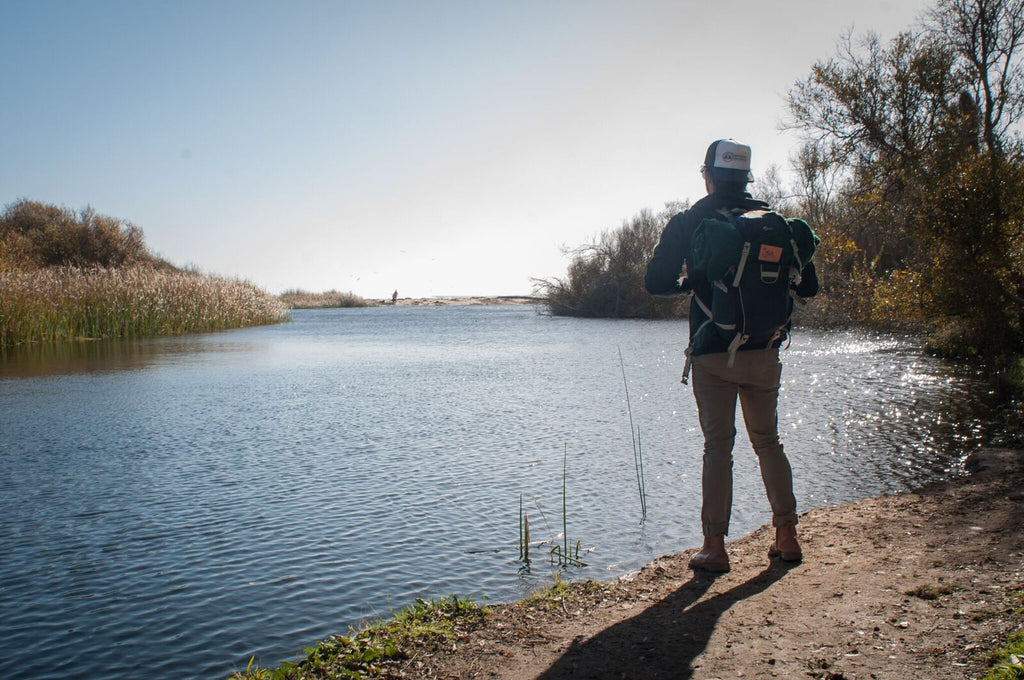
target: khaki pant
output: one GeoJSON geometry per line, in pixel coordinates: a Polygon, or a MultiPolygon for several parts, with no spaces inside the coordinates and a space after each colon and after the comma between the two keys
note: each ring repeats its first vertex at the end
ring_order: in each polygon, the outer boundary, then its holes
{"type": "Polygon", "coordinates": [[[777,527],[797,524],[796,501],[793,493],[791,467],[779,438],[777,426],[777,403],[781,372],[781,363],[777,349],[740,351],[736,353],[734,367],[727,367],[728,353],[700,355],[693,358],[693,389],[705,442],[704,447],[702,482],[703,503],[701,516],[704,536],[728,535],[732,501],[732,454],[736,433],[735,412],[738,395],[750,443],[758,457],[761,474],[773,515],[773,525],[777,527]]]}

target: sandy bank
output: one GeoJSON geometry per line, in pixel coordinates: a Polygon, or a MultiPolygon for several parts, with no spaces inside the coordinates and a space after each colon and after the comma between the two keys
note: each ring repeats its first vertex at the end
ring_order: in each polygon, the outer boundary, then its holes
{"type": "Polygon", "coordinates": [[[805,678],[843,680],[874,678],[964,679],[982,676],[986,653],[1024,623],[1020,593],[1024,588],[1024,451],[984,450],[968,459],[968,476],[909,493],[809,511],[801,516],[800,529],[806,560],[790,567],[768,561],[769,527],[728,544],[734,569],[716,578],[691,572],[686,564],[695,549],[662,558],[615,584],[578,584],[559,597],[547,601],[496,605],[478,626],[461,634],[457,644],[442,650],[423,650],[393,670],[391,677],[440,678],[562,679],[805,678]]]}

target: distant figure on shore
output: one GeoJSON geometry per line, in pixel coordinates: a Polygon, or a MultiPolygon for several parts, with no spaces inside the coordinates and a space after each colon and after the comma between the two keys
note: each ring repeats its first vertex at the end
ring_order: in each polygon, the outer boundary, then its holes
{"type": "Polygon", "coordinates": [[[711,143],[701,170],[708,195],[669,221],[648,265],[645,280],[646,291],[656,295],[694,294],[689,307],[690,344],[686,351],[683,382],[687,382],[690,367],[693,371],[693,390],[703,435],[702,504],[701,516],[704,541],[701,551],[690,561],[690,568],[716,572],[729,571],[729,560],[724,541],[731,517],[736,408],[739,399],[748,435],[758,460],[776,531],[768,555],[793,563],[803,558],[795,527],[798,518],[790,465],[778,434],[777,407],[781,370],[779,347],[788,335],[792,306],[791,291],[803,299],[818,294],[818,281],[811,256],[817,241],[807,224],[800,220],[788,220],[770,211],[768,203],[753,198],[746,188],[750,180],[750,147],[725,138],[711,143]],[[712,251],[718,259],[697,259],[712,251]],[[726,237],[737,252],[726,249],[726,237]],[[798,248],[802,236],[806,246],[798,248]]]}
{"type": "Polygon", "coordinates": [[[392,295],[391,300],[393,305],[397,303],[398,296],[398,292],[399,291],[395,290],[392,295]]]}

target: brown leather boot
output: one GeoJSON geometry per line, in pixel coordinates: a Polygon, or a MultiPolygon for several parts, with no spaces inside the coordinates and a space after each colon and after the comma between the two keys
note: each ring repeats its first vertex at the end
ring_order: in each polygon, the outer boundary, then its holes
{"type": "Polygon", "coordinates": [[[690,560],[689,565],[690,569],[719,573],[728,572],[730,568],[729,561],[724,542],[724,535],[705,537],[701,551],[690,560]]]}
{"type": "Polygon", "coordinates": [[[785,562],[800,562],[802,559],[802,551],[797,539],[796,530],[794,525],[786,525],[788,526],[776,527],[776,539],[771,545],[768,552],[769,558],[778,557],[785,562]]]}

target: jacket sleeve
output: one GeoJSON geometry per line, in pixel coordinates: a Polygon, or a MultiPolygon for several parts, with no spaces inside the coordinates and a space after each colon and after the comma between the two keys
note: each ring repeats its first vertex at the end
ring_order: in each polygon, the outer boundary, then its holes
{"type": "Polygon", "coordinates": [[[799,284],[793,287],[797,295],[802,298],[807,298],[814,297],[819,291],[819,284],[813,259],[804,266],[801,272],[801,280],[799,284]]]}
{"type": "Polygon", "coordinates": [[[648,292],[655,295],[674,295],[683,293],[690,289],[688,285],[680,285],[683,266],[689,246],[685,241],[682,213],[672,218],[663,231],[659,242],[647,267],[645,278],[645,287],[648,292]]]}

